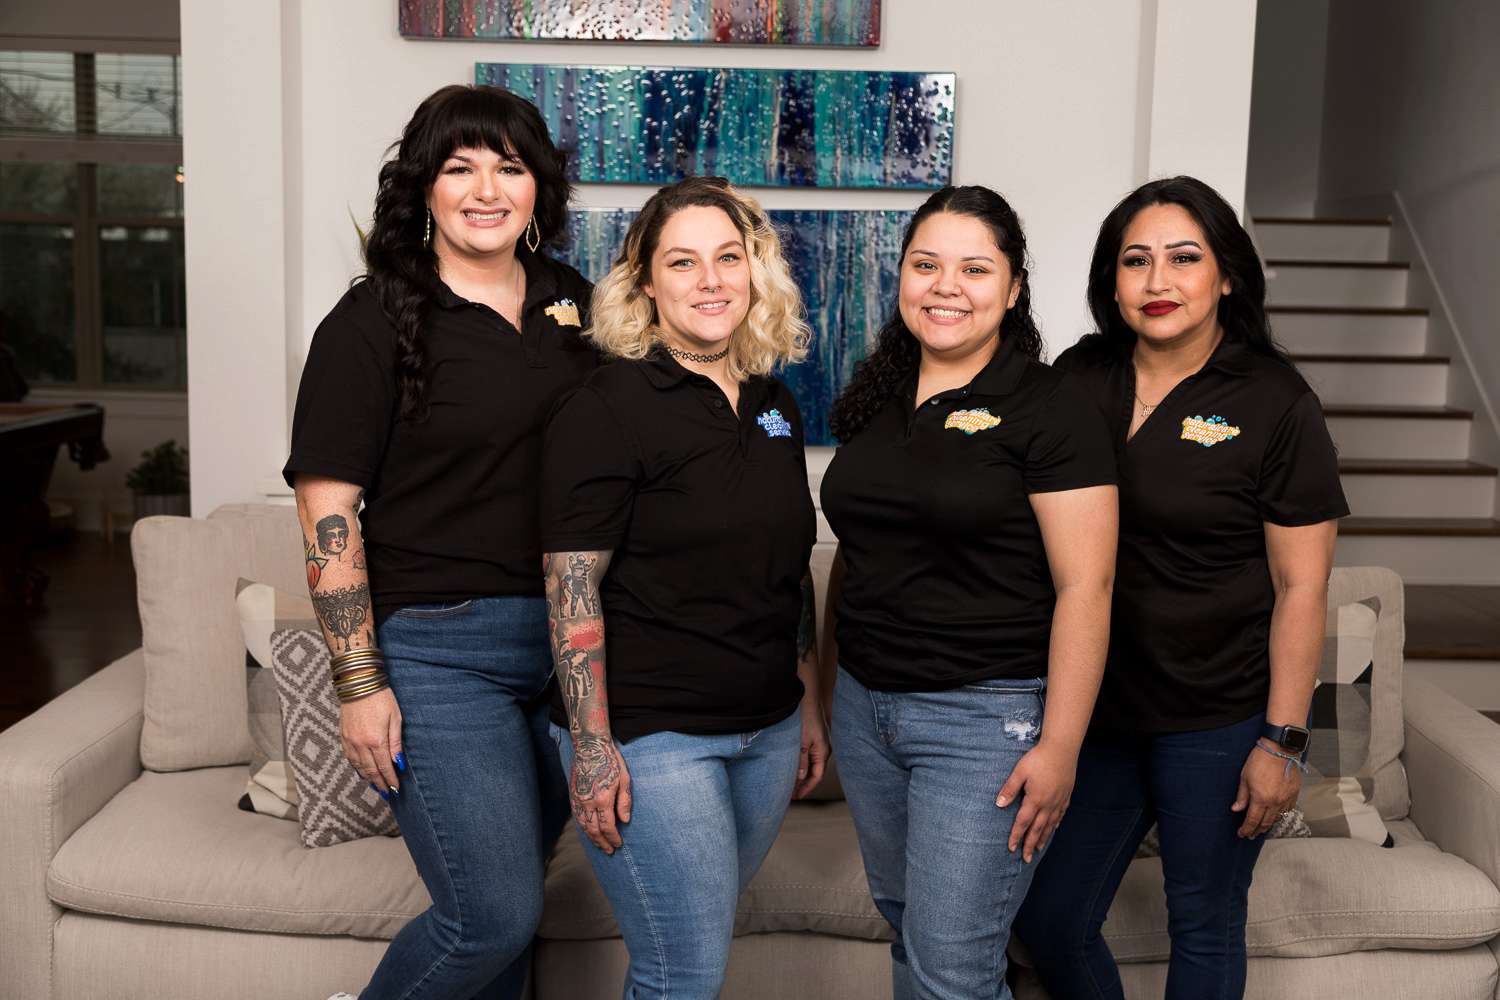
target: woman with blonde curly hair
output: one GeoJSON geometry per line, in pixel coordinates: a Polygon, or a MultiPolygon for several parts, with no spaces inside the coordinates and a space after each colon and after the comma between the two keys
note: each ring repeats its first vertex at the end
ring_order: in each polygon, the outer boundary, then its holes
{"type": "Polygon", "coordinates": [[[758,204],[719,178],[694,177],[657,191],[631,226],[612,271],[596,289],[588,338],[613,358],[555,406],[546,432],[542,481],[542,540],[554,663],[559,684],[552,717],[584,850],[612,906],[630,954],[625,997],[715,998],[723,982],[738,896],[768,853],[790,801],[818,784],[830,750],[817,689],[812,583],[806,568],[817,529],[806,477],[801,414],[775,368],[803,359],[809,332],[776,235],[758,204]]]}

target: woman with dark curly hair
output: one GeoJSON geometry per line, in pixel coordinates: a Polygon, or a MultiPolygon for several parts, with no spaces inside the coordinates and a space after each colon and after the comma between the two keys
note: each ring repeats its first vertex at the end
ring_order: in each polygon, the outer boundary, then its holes
{"type": "Polygon", "coordinates": [[[1165,994],[1168,998],[1234,1000],[1245,992],[1247,894],[1266,830],[1297,801],[1309,733],[1305,726],[1322,650],[1327,587],[1339,518],[1347,513],[1333,445],[1317,397],[1273,340],[1265,309],[1266,282],[1256,250],[1229,203],[1202,181],[1184,175],[1147,183],[1120,201],[1101,224],[1088,277],[1088,302],[1097,329],[1057,360],[1085,385],[1110,426],[1120,469],[1121,530],[1108,664],[1097,711],[1081,753],[1072,816],[1062,827],[1016,923],[1049,992],[1060,1000],[1123,998],[1120,975],[1100,929],[1129,863],[1152,824],[1158,825],[1171,947],[1165,994]]]}
{"type": "Polygon", "coordinates": [[[577,272],[542,252],[563,235],[570,185],[542,118],[529,102],[497,88],[449,86],[421,103],[381,171],[373,225],[364,249],[367,269],[317,328],[302,375],[285,478],[295,488],[312,599],[329,645],[345,755],[391,806],[433,905],[396,935],[361,998],[496,998],[520,996],[543,900],[543,863],[567,816],[566,792],[543,696],[551,670],[536,509],[542,422],[554,400],[597,367],[598,354],[581,338],[592,288],[577,272]]]}
{"type": "Polygon", "coordinates": [[[1117,527],[1114,462],[1103,420],[1073,380],[1039,362],[1042,342],[1031,313],[1023,231],[1013,210],[998,194],[981,186],[941,189],[917,210],[903,238],[897,308],[833,409],[832,427],[841,444],[822,481],[823,508],[840,542],[827,600],[836,643],[826,660],[838,663],[832,736],[872,895],[897,935],[892,946],[894,997],[1007,998],[1005,950],[1012,918],[1031,880],[1032,867],[1067,806],[1078,754],[1103,668],[1117,527]]]}

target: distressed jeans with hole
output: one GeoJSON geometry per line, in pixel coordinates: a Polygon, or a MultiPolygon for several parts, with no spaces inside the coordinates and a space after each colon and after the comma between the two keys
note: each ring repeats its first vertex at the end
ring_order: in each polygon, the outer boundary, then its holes
{"type": "Polygon", "coordinates": [[[1046,679],[992,680],[945,691],[902,693],[869,690],[842,669],[838,670],[831,733],[845,793],[854,820],[868,881],[876,906],[897,934],[891,950],[894,1000],[1010,1000],[1005,955],[1012,920],[1030,884],[1035,866],[1007,848],[1019,801],[1000,809],[994,799],[1015,766],[1040,738],[1046,679]]]}

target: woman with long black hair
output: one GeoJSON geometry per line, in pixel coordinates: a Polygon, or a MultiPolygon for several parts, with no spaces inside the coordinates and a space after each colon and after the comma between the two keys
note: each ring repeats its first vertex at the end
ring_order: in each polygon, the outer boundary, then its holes
{"type": "Polygon", "coordinates": [[[1103,668],[1115,543],[1114,463],[1103,421],[1072,379],[1039,362],[1042,340],[1031,313],[1024,233],[1012,208],[989,188],[941,189],[917,210],[903,238],[897,303],[873,350],[834,405],[832,428],[841,444],[822,482],[823,508],[840,542],[828,597],[837,666],[832,736],[875,904],[897,933],[892,952],[894,997],[1007,998],[1005,952],[1011,921],[1049,836],[1067,807],[1078,752],[1103,668]]]}
{"type": "Polygon", "coordinates": [[[544,861],[567,816],[566,792],[543,697],[551,670],[536,510],[542,422],[555,399],[597,367],[597,353],[581,339],[591,293],[589,282],[542,251],[564,233],[570,186],[541,116],[529,102],[497,88],[449,86],[420,104],[381,171],[372,229],[365,247],[366,272],[341,299],[314,334],[299,391],[285,476],[296,492],[312,598],[329,645],[345,755],[391,805],[433,905],[396,935],[361,997],[459,1000],[520,997],[542,905],[544,861]]]}
{"type": "Polygon", "coordinates": [[[1082,749],[1072,806],[1016,923],[1050,993],[1061,1000],[1123,998],[1118,971],[1099,930],[1126,869],[1151,824],[1158,824],[1172,944],[1166,996],[1183,1000],[1232,1000],[1244,994],[1247,893],[1266,830],[1296,801],[1309,734],[1305,726],[1323,641],[1327,589],[1338,519],[1348,513],[1319,400],[1273,340],[1265,311],[1265,280],[1253,243],[1224,199],[1197,178],[1176,177],[1145,184],[1117,204],[1100,227],[1089,274],[1088,301],[1097,330],[1057,360],[1087,386],[1111,427],[1120,469],[1120,540],[1107,668],[1092,727],[1082,749]]]}

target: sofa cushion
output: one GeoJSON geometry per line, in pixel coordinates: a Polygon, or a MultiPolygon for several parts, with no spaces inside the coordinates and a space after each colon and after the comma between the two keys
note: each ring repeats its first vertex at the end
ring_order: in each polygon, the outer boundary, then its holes
{"type": "MultiPolygon", "coordinates": [[[[739,902],[735,934],[777,931],[813,931],[849,938],[889,940],[893,935],[871,900],[847,804],[840,801],[795,803],[789,810],[780,835],[739,902]]],[[[545,913],[538,933],[541,938],[577,940],[618,937],[618,931],[607,900],[597,883],[578,838],[578,834],[571,822],[564,831],[547,873],[545,913]]]]}
{"type": "Polygon", "coordinates": [[[281,706],[271,655],[271,636],[278,628],[319,628],[310,598],[304,594],[290,595],[264,584],[241,579],[237,583],[236,602],[246,650],[248,718],[253,748],[245,796],[240,799],[240,808],[293,821],[298,821],[298,800],[294,777],[286,755],[281,706]]]}
{"type": "MultiPolygon", "coordinates": [[[[1425,841],[1411,822],[1391,823],[1395,846],[1389,849],[1356,839],[1307,838],[1267,841],[1254,874],[1246,941],[1251,956],[1312,957],[1389,948],[1432,950],[1458,949],[1484,942],[1500,933],[1500,890],[1475,867],[1425,841]]],[[[1161,865],[1159,859],[1137,859],[1128,869],[1103,930],[1117,959],[1130,962],[1164,960],[1170,955],[1161,865]]]]}
{"type": "Polygon", "coordinates": [[[141,759],[145,768],[162,771],[247,763],[251,756],[246,693],[245,648],[234,598],[239,577],[257,580],[293,594],[305,586],[300,534],[294,507],[268,507],[222,510],[207,520],[153,516],[137,523],[132,534],[132,552],[136,571],[146,673],[141,759]]]}
{"type": "Polygon", "coordinates": [[[235,808],[234,801],[245,780],[242,766],[173,773],[146,773],[126,788],[62,845],[47,872],[47,889],[54,903],[70,909],[142,919],[256,931],[343,935],[388,939],[430,902],[401,839],[378,837],[311,851],[300,844],[297,825],[235,808]]]}

